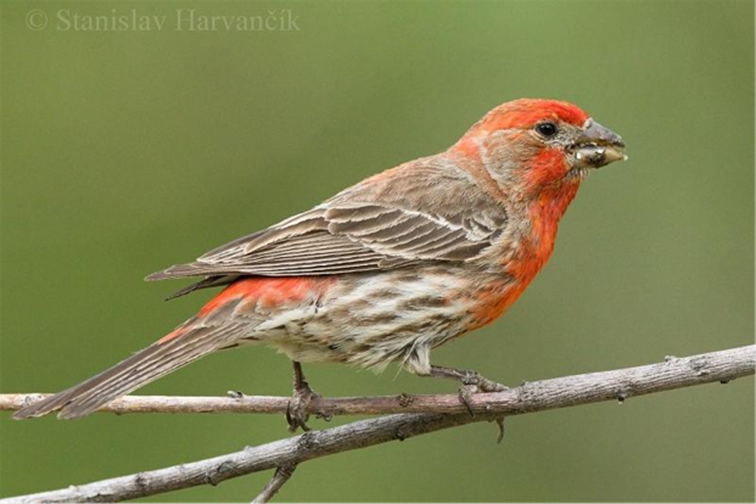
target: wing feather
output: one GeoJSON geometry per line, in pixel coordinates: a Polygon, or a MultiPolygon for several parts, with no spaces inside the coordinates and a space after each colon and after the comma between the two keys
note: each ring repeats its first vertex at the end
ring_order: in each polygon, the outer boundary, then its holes
{"type": "Polygon", "coordinates": [[[472,260],[488,247],[500,232],[507,218],[471,215],[453,222],[438,215],[431,215],[393,205],[351,203],[339,205],[333,201],[286,220],[265,230],[234,241],[208,252],[192,263],[177,265],[149,276],[147,280],[193,276],[249,275],[282,276],[327,275],[364,272],[391,269],[424,262],[462,262],[472,260]]]}

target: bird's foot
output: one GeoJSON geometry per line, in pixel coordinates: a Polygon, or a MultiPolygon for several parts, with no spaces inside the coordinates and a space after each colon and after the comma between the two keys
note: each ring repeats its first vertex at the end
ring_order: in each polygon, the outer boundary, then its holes
{"type": "Polygon", "coordinates": [[[308,409],[313,399],[320,397],[305,381],[298,387],[296,387],[287,407],[286,418],[288,425],[288,430],[293,433],[299,428],[306,432],[310,430],[306,423],[309,418],[308,409]]]}
{"type": "Polygon", "coordinates": [[[465,375],[460,379],[464,386],[471,386],[476,388],[478,392],[488,393],[505,391],[510,389],[505,385],[486,378],[474,371],[465,371],[465,375]]]}
{"type": "Polygon", "coordinates": [[[459,378],[462,385],[459,390],[459,396],[461,401],[466,407],[471,416],[475,416],[471,405],[471,401],[474,394],[483,393],[499,392],[509,390],[509,387],[486,378],[474,371],[464,371],[464,375],[459,378]]]}
{"type": "Polygon", "coordinates": [[[313,399],[320,397],[309,385],[304,376],[300,362],[293,361],[294,379],[294,390],[293,395],[287,406],[286,419],[289,426],[288,430],[293,433],[299,428],[306,432],[311,429],[305,424],[309,418],[308,408],[313,399]]]}
{"type": "Polygon", "coordinates": [[[457,380],[462,383],[459,392],[460,401],[464,404],[471,416],[475,416],[471,405],[471,401],[474,394],[478,393],[501,392],[509,389],[509,387],[486,378],[476,371],[465,370],[440,366],[431,366],[430,376],[440,377],[457,380]]]}

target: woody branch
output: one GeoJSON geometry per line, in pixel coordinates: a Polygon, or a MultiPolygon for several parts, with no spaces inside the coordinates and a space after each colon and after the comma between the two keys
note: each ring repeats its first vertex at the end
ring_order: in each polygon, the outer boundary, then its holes
{"type": "MultiPolygon", "coordinates": [[[[507,391],[473,396],[472,405],[475,416],[470,416],[456,395],[435,395],[320,399],[312,402],[311,413],[324,415],[401,413],[352,423],[320,431],[313,431],[256,447],[249,447],[237,452],[191,463],[119,477],[64,489],[4,499],[1,503],[78,502],[119,501],[143,497],[204,484],[215,485],[227,479],[270,469],[285,470],[312,459],[395,440],[401,440],[443,429],[480,421],[491,421],[502,417],[610,400],[625,400],[632,397],[713,382],[726,382],[755,373],[756,365],[756,344],[682,358],[666,357],[663,362],[637,367],[525,383],[507,391]]],[[[119,413],[156,412],[186,413],[207,412],[279,413],[285,411],[286,398],[244,396],[240,398],[164,397],[147,397],[129,396],[114,402],[101,410],[119,413]]],[[[20,408],[26,401],[44,397],[39,394],[2,394],[0,398],[0,409],[11,410],[20,408]]]]}

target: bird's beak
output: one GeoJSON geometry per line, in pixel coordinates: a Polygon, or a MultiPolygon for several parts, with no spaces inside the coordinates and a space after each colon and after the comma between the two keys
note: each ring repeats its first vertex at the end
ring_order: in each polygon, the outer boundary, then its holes
{"type": "Polygon", "coordinates": [[[624,152],[625,145],[621,137],[612,131],[589,118],[584,125],[582,133],[570,149],[572,155],[574,159],[573,166],[577,168],[598,168],[616,161],[626,160],[627,156],[624,152]]]}

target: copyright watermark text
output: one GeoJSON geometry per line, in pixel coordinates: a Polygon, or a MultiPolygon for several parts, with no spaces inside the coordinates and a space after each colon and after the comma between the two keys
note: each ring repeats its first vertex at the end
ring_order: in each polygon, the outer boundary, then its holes
{"type": "Polygon", "coordinates": [[[254,32],[301,31],[299,17],[290,9],[270,10],[261,15],[211,14],[195,9],[176,9],[164,14],[149,14],[141,12],[137,9],[111,9],[103,13],[92,14],[66,8],[54,10],[31,9],[26,15],[26,25],[31,31],[52,30],[63,32],[144,32],[159,31],[194,32],[254,32]]]}

